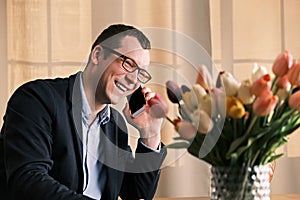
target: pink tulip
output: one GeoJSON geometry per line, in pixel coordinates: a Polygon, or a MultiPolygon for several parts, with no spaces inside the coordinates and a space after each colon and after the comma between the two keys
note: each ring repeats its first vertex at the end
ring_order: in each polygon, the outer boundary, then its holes
{"type": "Polygon", "coordinates": [[[156,93],[154,97],[147,101],[147,102],[149,106],[149,112],[152,117],[157,118],[161,118],[166,117],[166,116],[168,112],[168,105],[160,95],[156,93]]]}
{"type": "Polygon", "coordinates": [[[207,66],[201,65],[198,68],[198,75],[196,79],[196,83],[203,87],[206,91],[209,91],[212,85],[212,79],[210,74],[206,67],[207,66]]]}
{"type": "Polygon", "coordinates": [[[175,129],[183,139],[193,139],[195,136],[197,132],[197,130],[190,122],[183,120],[177,119],[179,120],[174,120],[175,129]]]}
{"type": "Polygon", "coordinates": [[[274,62],[272,67],[273,73],[277,76],[282,76],[286,75],[286,74],[291,67],[293,62],[293,60],[292,56],[288,51],[284,51],[284,52],[278,55],[274,62]]]}
{"type": "Polygon", "coordinates": [[[264,95],[264,94],[269,92],[271,88],[271,78],[269,74],[266,74],[264,75],[259,79],[254,82],[250,88],[250,90],[252,94],[258,97],[264,95]]]}
{"type": "Polygon", "coordinates": [[[287,76],[289,81],[292,85],[300,86],[300,62],[296,61],[294,61],[292,66],[288,72],[287,76]]]}
{"type": "Polygon", "coordinates": [[[257,97],[253,104],[253,111],[256,115],[261,116],[265,116],[271,113],[274,109],[278,101],[278,97],[273,95],[272,91],[262,96],[257,97]]]}
{"type": "Polygon", "coordinates": [[[207,112],[209,115],[210,116],[214,117],[218,115],[225,116],[226,116],[226,97],[227,93],[225,93],[225,91],[219,88],[214,88],[210,91],[211,99],[211,114],[210,114],[207,112]]]}
{"type": "Polygon", "coordinates": [[[297,109],[296,110],[300,111],[300,90],[297,91],[290,96],[289,100],[288,104],[289,102],[289,106],[293,109],[297,109]]]}
{"type": "Polygon", "coordinates": [[[288,79],[287,75],[283,75],[285,76],[280,76],[277,81],[276,83],[276,87],[277,87],[284,90],[289,90],[291,87],[291,85],[288,79]]]}

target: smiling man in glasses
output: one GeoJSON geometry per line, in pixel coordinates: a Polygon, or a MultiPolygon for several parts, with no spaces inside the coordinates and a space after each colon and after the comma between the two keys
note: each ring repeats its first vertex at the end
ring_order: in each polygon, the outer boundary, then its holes
{"type": "MultiPolygon", "coordinates": [[[[147,37],[139,30],[131,26],[117,24],[109,27],[100,34],[92,46],[87,65],[83,71],[64,79],[60,78],[54,79],[32,81],[18,88],[9,101],[4,119],[4,124],[1,130],[0,142],[4,149],[4,155],[0,155],[4,161],[1,165],[5,172],[1,174],[1,182],[5,182],[1,199],[28,199],[32,200],[49,199],[105,199],[112,200],[120,198],[125,199],[152,199],[155,193],[159,177],[159,170],[167,152],[161,143],[160,131],[163,118],[153,118],[148,112],[144,112],[136,118],[132,118],[127,103],[123,111],[127,121],[139,130],[140,136],[134,157],[128,144],[128,133],[126,124],[121,114],[109,105],[116,104],[134,92],[140,85],[148,82],[152,78],[147,69],[150,62],[150,43],[147,37]]],[[[146,102],[154,97],[155,93],[148,88],[143,89],[146,102]]]]}

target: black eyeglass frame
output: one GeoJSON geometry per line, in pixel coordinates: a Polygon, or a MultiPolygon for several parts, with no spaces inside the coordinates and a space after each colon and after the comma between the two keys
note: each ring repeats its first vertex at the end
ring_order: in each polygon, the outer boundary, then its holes
{"type": "Polygon", "coordinates": [[[131,58],[124,55],[108,47],[104,46],[101,46],[105,49],[119,57],[123,59],[122,66],[123,69],[129,73],[132,73],[136,71],[137,69],[138,71],[137,78],[140,82],[144,84],[151,80],[152,78],[151,74],[149,72],[142,68],[138,66],[136,62],[131,58]],[[124,68],[124,63],[125,63],[127,59],[132,61],[133,62],[135,66],[131,67],[134,68],[132,71],[128,70],[125,66],[124,68]],[[144,81],[139,78],[139,75],[141,71],[145,73],[149,78],[148,79],[144,81]]]}

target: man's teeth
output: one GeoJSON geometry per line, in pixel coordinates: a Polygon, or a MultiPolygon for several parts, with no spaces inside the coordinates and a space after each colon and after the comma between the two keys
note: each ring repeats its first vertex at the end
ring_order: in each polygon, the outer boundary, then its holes
{"type": "Polygon", "coordinates": [[[125,86],[118,82],[116,82],[116,86],[123,92],[126,92],[127,90],[127,88],[125,86]]]}

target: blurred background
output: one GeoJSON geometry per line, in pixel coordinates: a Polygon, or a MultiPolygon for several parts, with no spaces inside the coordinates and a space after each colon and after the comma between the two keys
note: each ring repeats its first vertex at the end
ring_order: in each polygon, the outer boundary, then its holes
{"type": "MultiPolygon", "coordinates": [[[[150,70],[154,77],[165,80],[172,79],[175,74],[189,73],[185,69],[191,64],[185,58],[174,56],[173,52],[180,48],[182,42],[177,42],[178,34],[173,33],[180,33],[192,41],[202,46],[216,68],[226,70],[232,73],[240,80],[250,76],[254,62],[271,69],[272,63],[278,54],[284,50],[288,50],[296,59],[300,59],[300,0],[294,0],[162,0],[39,0],[0,0],[0,104],[1,126],[8,99],[16,88],[25,82],[39,78],[65,77],[82,69],[93,41],[102,30],[113,23],[121,23],[130,24],[142,29],[152,28],[159,30],[169,30],[166,35],[155,35],[149,39],[160,42],[155,46],[171,44],[171,52],[166,49],[154,48],[151,52],[151,63],[157,64],[150,70]],[[161,70],[160,65],[167,66],[161,70]]],[[[156,196],[163,197],[193,197],[208,196],[210,184],[209,177],[210,172],[207,164],[191,156],[184,151],[174,151],[163,169],[156,196]]],[[[271,184],[271,190],[272,194],[295,193],[300,193],[300,174],[299,170],[300,162],[300,133],[295,133],[290,138],[290,142],[281,149],[286,154],[277,163],[274,177],[271,184]]],[[[171,134],[163,134],[163,138],[166,143],[171,142],[175,133],[171,124],[165,123],[162,131],[171,134]]],[[[163,93],[165,89],[162,82],[153,82],[150,86],[163,93]]],[[[194,82],[195,75],[193,70],[190,74],[184,75],[191,78],[190,82],[194,82]]],[[[197,57],[197,52],[193,52],[197,57]]]]}

